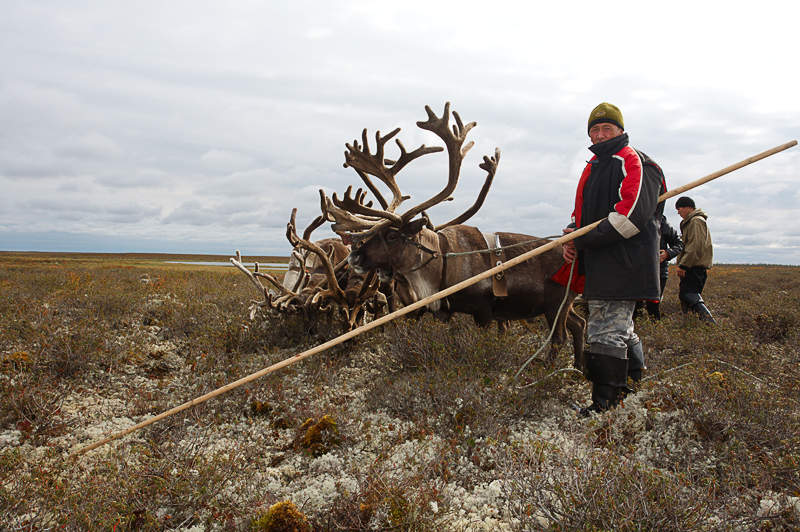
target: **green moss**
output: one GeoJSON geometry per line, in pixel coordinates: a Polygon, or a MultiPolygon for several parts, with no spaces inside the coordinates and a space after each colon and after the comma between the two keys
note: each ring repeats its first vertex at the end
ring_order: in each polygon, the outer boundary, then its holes
{"type": "Polygon", "coordinates": [[[255,415],[266,415],[272,412],[272,406],[268,402],[264,402],[256,400],[252,400],[250,405],[252,414],[255,415]]]}
{"type": "Polygon", "coordinates": [[[316,421],[312,418],[307,419],[298,429],[298,436],[294,443],[298,447],[305,450],[314,456],[320,456],[330,451],[332,447],[340,442],[336,421],[329,415],[324,415],[316,421]]]}
{"type": "Polygon", "coordinates": [[[252,530],[268,532],[311,532],[312,529],[307,519],[297,508],[291,501],[283,501],[273,505],[265,512],[258,517],[252,520],[251,525],[252,530]]]}

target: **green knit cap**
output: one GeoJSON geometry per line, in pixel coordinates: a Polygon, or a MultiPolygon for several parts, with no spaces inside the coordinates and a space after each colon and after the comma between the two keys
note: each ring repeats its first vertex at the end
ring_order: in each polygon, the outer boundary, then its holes
{"type": "Polygon", "coordinates": [[[589,115],[587,131],[595,124],[605,122],[613,124],[624,130],[624,125],[622,113],[618,107],[612,104],[604,102],[595,107],[589,115]]]}

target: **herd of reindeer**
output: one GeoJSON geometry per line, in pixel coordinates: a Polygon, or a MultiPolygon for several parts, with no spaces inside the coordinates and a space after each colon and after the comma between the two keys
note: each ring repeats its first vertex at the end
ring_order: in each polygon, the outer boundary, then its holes
{"type": "MultiPolygon", "coordinates": [[[[444,147],[422,145],[409,153],[399,139],[394,139],[400,154],[395,160],[384,157],[385,144],[400,132],[400,127],[383,136],[377,130],[372,153],[365,128],[360,142],[346,143],[344,167],[353,168],[367,188],[347,187],[342,198],[319,191],[321,212],[299,237],[296,226],[297,209],[293,209],[285,234],[292,247],[288,270],[281,281],[260,269],[257,263],[251,271],[243,264],[239,250],[230,261],[250,278],[262,298],[251,307],[251,319],[260,310],[277,314],[327,312],[351,330],[365,321],[427,297],[548,242],[546,238],[507,232],[487,233],[463,224],[480,209],[493,182],[500,158],[499,149],[477,166],[487,173],[484,184],[474,204],[457,217],[441,225],[433,225],[426,211],[453,197],[465,155],[474,143],[465,139],[476,122],[464,124],[457,112],[452,112],[455,124],[450,125],[450,103],[446,103],[440,118],[426,105],[427,120],[416,122],[419,128],[432,132],[443,141],[444,147]],[[411,197],[401,193],[395,177],[410,162],[425,155],[446,150],[448,157],[448,183],[435,195],[402,211],[397,210],[411,197]],[[312,241],[311,233],[327,222],[338,237],[312,241]],[[388,201],[372,179],[381,181],[392,195],[388,201]],[[366,197],[370,192],[379,205],[366,197]]],[[[510,320],[528,320],[544,314],[551,329],[554,348],[566,341],[566,329],[572,336],[576,367],[582,366],[585,320],[572,309],[577,294],[550,279],[564,265],[560,245],[548,251],[442,299],[433,302],[419,312],[429,312],[446,321],[453,313],[469,313],[480,327],[496,321],[502,329],[510,320]]]]}

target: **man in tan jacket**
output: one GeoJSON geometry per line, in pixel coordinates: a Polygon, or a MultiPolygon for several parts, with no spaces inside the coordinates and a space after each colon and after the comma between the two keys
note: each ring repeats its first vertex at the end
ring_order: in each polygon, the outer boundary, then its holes
{"type": "Polygon", "coordinates": [[[682,196],[676,202],[676,208],[682,219],[680,227],[684,247],[677,259],[678,268],[677,273],[680,279],[679,290],[679,296],[684,313],[690,310],[697,313],[701,320],[713,324],[717,323],[706,306],[701,294],[707,278],[707,270],[711,267],[713,259],[713,249],[711,237],[706,222],[707,216],[702,209],[697,209],[694,202],[690,197],[682,196]]]}

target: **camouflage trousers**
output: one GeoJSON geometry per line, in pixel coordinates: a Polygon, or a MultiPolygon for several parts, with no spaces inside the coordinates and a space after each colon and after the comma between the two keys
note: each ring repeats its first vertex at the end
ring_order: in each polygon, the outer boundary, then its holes
{"type": "Polygon", "coordinates": [[[628,347],[640,343],[640,339],[634,331],[633,313],[637,301],[619,300],[588,300],[587,341],[586,352],[601,354],[623,359],[627,358],[628,347]]]}

